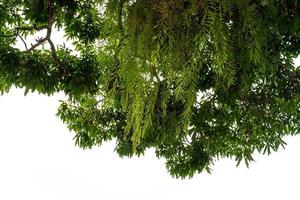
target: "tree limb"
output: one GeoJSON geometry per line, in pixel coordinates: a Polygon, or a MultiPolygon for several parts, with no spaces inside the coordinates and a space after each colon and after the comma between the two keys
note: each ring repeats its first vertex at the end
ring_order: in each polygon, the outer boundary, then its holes
{"type": "Polygon", "coordinates": [[[67,69],[59,59],[57,55],[55,46],[51,39],[52,28],[56,20],[56,16],[55,5],[54,0],[49,0],[48,9],[50,14],[49,15],[48,23],[47,25],[36,27],[38,26],[34,25],[30,27],[18,27],[16,28],[17,34],[18,34],[19,30],[23,30],[30,31],[35,30],[39,31],[40,30],[47,29],[47,31],[46,36],[38,40],[37,41],[37,42],[28,49],[26,44],[22,37],[18,35],[19,36],[25,45],[26,49],[25,53],[28,53],[32,51],[38,47],[46,42],[50,45],[51,55],[52,53],[52,58],[54,59],[55,63],[59,65],[63,70],[64,75],[66,76],[69,74],[69,70],[67,69]]]}

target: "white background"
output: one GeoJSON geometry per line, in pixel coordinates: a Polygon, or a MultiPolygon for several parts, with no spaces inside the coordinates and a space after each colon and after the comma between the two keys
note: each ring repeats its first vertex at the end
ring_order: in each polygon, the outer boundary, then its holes
{"type": "Polygon", "coordinates": [[[255,155],[256,162],[252,163],[249,169],[244,166],[235,167],[235,162],[227,159],[216,161],[212,174],[203,173],[186,180],[177,180],[170,177],[165,168],[164,161],[156,158],[153,151],[148,151],[144,157],[128,159],[121,159],[113,152],[114,142],[107,143],[100,147],[85,151],[74,146],[73,134],[68,131],[66,127],[55,115],[59,104],[58,99],[65,99],[61,93],[51,97],[35,94],[28,94],[25,98],[22,90],[13,89],[10,93],[0,97],[0,200],[102,200],[137,200],[141,199],[145,200],[168,199],[176,200],[183,199],[204,199],[253,200],[268,199],[277,200],[281,199],[292,200],[300,200],[300,194],[299,188],[300,182],[300,136],[286,138],[287,145],[285,150],[281,149],[270,156],[255,155]]]}
{"type": "Polygon", "coordinates": [[[24,97],[22,90],[12,90],[9,94],[0,97],[0,200],[66,200],[127,199],[134,200],[143,199],[147,200],[162,199],[228,199],[232,200],[275,199],[300,199],[299,189],[300,175],[299,136],[288,138],[286,140],[288,144],[285,149],[268,156],[255,156],[256,162],[251,164],[248,170],[244,165],[236,168],[234,162],[229,160],[223,160],[216,162],[211,175],[205,173],[197,175],[192,180],[177,180],[170,177],[165,169],[163,160],[158,160],[152,151],[148,151],[144,157],[129,159],[121,159],[113,151],[114,143],[108,143],[99,148],[84,151],[74,146],[73,136],[55,115],[59,99],[63,99],[63,95],[57,95],[50,97],[33,94],[24,97]]]}

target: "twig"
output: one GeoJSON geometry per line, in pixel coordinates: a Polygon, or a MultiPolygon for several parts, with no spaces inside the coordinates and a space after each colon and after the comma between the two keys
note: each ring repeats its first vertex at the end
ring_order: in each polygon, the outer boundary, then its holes
{"type": "Polygon", "coordinates": [[[12,34],[14,35],[0,35],[0,37],[7,38],[17,37],[16,36],[16,34],[12,34]]]}
{"type": "Polygon", "coordinates": [[[27,51],[28,49],[27,45],[25,41],[21,35],[17,34],[18,37],[20,38],[24,45],[26,49],[27,51]]]}
{"type": "Polygon", "coordinates": [[[22,30],[23,31],[31,31],[35,30],[36,31],[40,31],[48,28],[48,25],[38,26],[34,25],[29,27],[22,26],[24,27],[15,27],[15,30],[18,31],[22,30]]]}
{"type": "Polygon", "coordinates": [[[15,27],[14,33],[15,32],[13,35],[0,35],[0,37],[13,38],[11,42],[10,43],[16,39],[18,37],[20,38],[24,45],[26,49],[26,51],[30,51],[37,47],[38,46],[42,43],[46,41],[39,41],[37,44],[33,45],[29,50],[26,43],[22,36],[20,35],[20,31],[30,31],[34,30],[38,31],[48,28],[48,25],[40,26],[38,27],[35,25],[32,26],[28,27],[23,26],[19,27],[15,27]]]}
{"type": "Polygon", "coordinates": [[[33,50],[42,44],[47,41],[48,38],[46,36],[45,38],[39,39],[37,43],[31,46],[31,48],[29,48],[29,49],[25,51],[27,53],[33,50]]]}

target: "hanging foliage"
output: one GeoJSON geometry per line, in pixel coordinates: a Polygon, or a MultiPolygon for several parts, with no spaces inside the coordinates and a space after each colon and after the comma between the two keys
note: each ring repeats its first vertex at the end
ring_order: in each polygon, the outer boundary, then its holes
{"type": "Polygon", "coordinates": [[[221,157],[235,158],[238,165],[242,160],[248,165],[255,151],[268,154],[284,145],[283,136],[300,134],[300,68],[293,65],[293,60],[300,54],[300,2],[296,0],[287,1],[277,0],[86,0],[36,0],[32,1],[14,0],[0,0],[0,89],[2,93],[7,92],[13,86],[25,88],[26,92],[33,91],[49,95],[62,91],[69,97],[68,101],[62,103],[57,114],[75,134],[75,144],[83,148],[91,148],[111,139],[116,139],[116,152],[121,156],[141,155],[149,148],[154,148],[158,157],[165,158],[167,168],[171,175],[182,178],[189,177],[204,170],[208,171],[215,160],[221,157]],[[53,29],[64,29],[65,39],[72,39],[75,51],[54,44],[53,29]],[[36,43],[29,45],[26,36],[33,35],[43,31],[46,36],[36,39],[36,43]],[[23,43],[25,48],[15,48],[16,41],[23,43]]]}

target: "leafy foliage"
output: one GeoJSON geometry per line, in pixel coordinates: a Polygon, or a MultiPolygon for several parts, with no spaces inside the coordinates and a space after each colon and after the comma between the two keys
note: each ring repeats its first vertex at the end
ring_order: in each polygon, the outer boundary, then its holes
{"type": "Polygon", "coordinates": [[[287,1],[279,0],[93,0],[87,1],[67,0],[0,0],[0,89],[2,93],[9,91],[12,85],[48,95],[61,91],[68,95],[69,100],[61,103],[57,114],[75,134],[75,144],[83,148],[91,148],[105,141],[116,139],[116,151],[121,156],[141,155],[149,148],[154,148],[158,157],[165,158],[168,171],[175,177],[190,177],[205,170],[210,171],[210,167],[214,160],[221,157],[230,157],[236,159],[238,165],[243,159],[247,165],[253,160],[252,154],[256,151],[269,154],[285,144],[282,137],[300,133],[300,68],[293,66],[293,59],[300,54],[300,2],[296,0],[287,1]],[[65,37],[74,41],[75,51],[53,44],[51,34],[54,28],[65,30],[65,37]],[[37,39],[35,44],[27,45],[26,36],[33,35],[46,30],[45,37],[37,39]],[[23,41],[26,50],[23,51],[14,47],[16,41],[23,41]],[[50,48],[38,48],[48,43],[50,48]]]}

